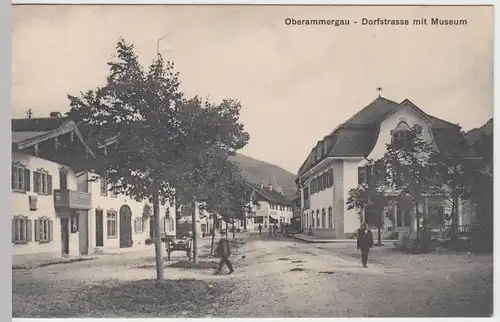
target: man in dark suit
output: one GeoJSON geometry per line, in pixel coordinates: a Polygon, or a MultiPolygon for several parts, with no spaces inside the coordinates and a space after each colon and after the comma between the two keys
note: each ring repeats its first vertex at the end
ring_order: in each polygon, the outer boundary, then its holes
{"type": "Polygon", "coordinates": [[[221,259],[217,270],[216,273],[220,273],[221,272],[224,265],[225,264],[226,264],[229,270],[229,274],[232,274],[234,271],[232,265],[229,260],[230,252],[230,248],[229,241],[227,240],[225,231],[221,231],[221,238],[218,244],[217,250],[217,254],[219,255],[221,259]]]}
{"type": "Polygon", "coordinates": [[[365,269],[367,267],[368,255],[370,248],[374,246],[373,236],[371,230],[367,229],[366,225],[364,222],[358,232],[357,245],[357,250],[361,250],[362,258],[362,264],[365,269]]]}

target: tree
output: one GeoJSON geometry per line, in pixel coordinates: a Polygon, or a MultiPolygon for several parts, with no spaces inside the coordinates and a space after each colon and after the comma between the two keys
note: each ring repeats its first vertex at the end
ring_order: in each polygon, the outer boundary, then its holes
{"type": "Polygon", "coordinates": [[[368,179],[365,182],[358,184],[358,187],[350,190],[347,202],[348,210],[355,209],[364,214],[365,218],[365,222],[372,224],[376,224],[378,232],[378,241],[377,245],[382,245],[382,236],[381,231],[384,218],[383,214],[388,204],[390,197],[386,180],[386,173],[383,162],[379,160],[375,162],[369,158],[368,162],[364,168],[365,173],[370,173],[364,178],[368,179]]]}
{"type": "Polygon", "coordinates": [[[89,165],[90,169],[99,176],[107,178],[118,193],[125,194],[139,200],[146,198],[153,204],[157,277],[158,281],[163,278],[163,260],[159,226],[160,220],[159,208],[160,202],[172,201],[177,194],[195,199],[200,196],[198,186],[206,187],[205,172],[210,179],[217,170],[213,160],[217,160],[247,145],[249,137],[239,120],[239,112],[241,107],[237,101],[227,99],[220,104],[207,102],[203,105],[198,98],[186,99],[179,88],[180,82],[172,62],[164,62],[160,54],[152,63],[146,72],[141,65],[132,45],[120,38],[117,45],[117,56],[109,62],[110,71],[105,86],[80,94],[80,97],[70,96],[71,106],[69,116],[82,126],[90,142],[97,145],[106,140],[112,143],[106,147],[96,162],[89,165]],[[179,185],[182,189],[176,189],[179,185]]]}
{"type": "Polygon", "coordinates": [[[410,199],[414,206],[416,218],[417,245],[420,247],[420,230],[422,214],[418,208],[423,204],[424,197],[433,191],[433,182],[429,179],[430,174],[428,170],[431,160],[431,156],[435,151],[433,143],[428,141],[424,140],[421,126],[416,124],[409,130],[405,132],[405,141],[394,140],[387,145],[387,149],[383,157],[383,161],[387,170],[387,181],[394,193],[404,198],[410,199]]]}

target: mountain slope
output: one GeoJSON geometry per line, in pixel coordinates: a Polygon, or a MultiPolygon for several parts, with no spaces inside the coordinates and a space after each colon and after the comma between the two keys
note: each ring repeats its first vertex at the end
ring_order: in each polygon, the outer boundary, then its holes
{"type": "Polygon", "coordinates": [[[296,192],[295,175],[275,165],[240,154],[231,157],[232,161],[238,164],[242,171],[243,176],[249,183],[259,184],[264,183],[265,186],[270,182],[272,182],[275,189],[276,189],[278,185],[282,188],[285,196],[295,196],[296,192]]]}
{"type": "Polygon", "coordinates": [[[479,155],[483,157],[488,163],[493,164],[493,118],[486,123],[482,126],[478,128],[473,129],[466,133],[466,138],[468,143],[475,148],[479,155]]]}

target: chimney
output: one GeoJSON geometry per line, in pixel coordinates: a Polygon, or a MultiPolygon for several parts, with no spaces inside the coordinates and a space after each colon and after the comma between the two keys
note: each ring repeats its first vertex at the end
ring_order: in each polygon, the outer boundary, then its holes
{"type": "Polygon", "coordinates": [[[53,118],[58,118],[62,117],[62,114],[59,112],[50,112],[50,117],[53,118]]]}
{"type": "Polygon", "coordinates": [[[269,191],[273,191],[273,185],[270,181],[267,187],[267,188],[269,191]]]}

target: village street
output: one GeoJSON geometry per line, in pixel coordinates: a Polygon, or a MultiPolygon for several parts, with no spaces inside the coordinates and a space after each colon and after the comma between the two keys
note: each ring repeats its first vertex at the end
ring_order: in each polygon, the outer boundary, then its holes
{"type": "Polygon", "coordinates": [[[392,251],[390,246],[374,248],[371,255],[372,261],[366,269],[361,268],[355,243],[307,244],[288,238],[238,234],[240,248],[235,250],[233,258],[236,271],[233,275],[212,275],[216,259],[206,257],[210,239],[202,239],[200,259],[202,269],[187,269],[166,266],[184,259],[179,252],[165,267],[165,287],[155,289],[152,280],[155,275],[153,252],[107,255],[91,261],[42,267],[30,270],[13,270],[13,317],[196,317],[211,316],[230,317],[352,317],[375,316],[380,317],[399,316],[403,317],[422,316],[490,316],[493,308],[492,289],[493,260],[491,255],[477,255],[470,258],[465,254],[408,255],[392,251]]]}

